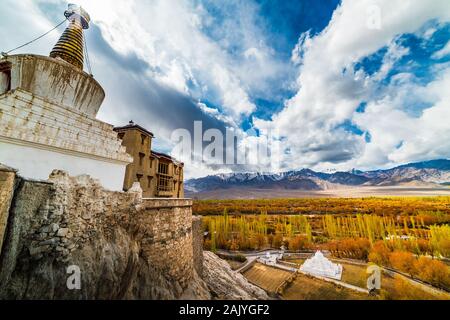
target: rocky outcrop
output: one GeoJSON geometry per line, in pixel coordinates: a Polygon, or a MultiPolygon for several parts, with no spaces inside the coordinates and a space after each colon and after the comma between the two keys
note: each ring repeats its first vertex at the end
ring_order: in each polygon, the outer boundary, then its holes
{"type": "MultiPolygon", "coordinates": [[[[54,171],[47,182],[20,180],[11,205],[7,230],[0,261],[0,297],[11,299],[177,299],[193,284],[201,280],[186,261],[192,260],[192,249],[190,220],[184,218],[190,216],[190,208],[185,209],[176,203],[170,207],[167,203],[163,209],[155,202],[148,206],[142,201],[140,192],[134,189],[130,192],[113,192],[103,189],[99,183],[87,176],[71,177],[61,171],[54,171]],[[80,270],[80,289],[70,289],[67,285],[71,265],[80,270]],[[161,256],[158,250],[165,250],[168,256],[174,251],[178,260],[169,260],[163,265],[153,257],[161,256]],[[173,223],[168,223],[163,216],[169,217],[170,212],[173,223]],[[162,243],[178,248],[163,248],[162,243]],[[171,233],[163,227],[178,229],[171,233]],[[189,251],[183,255],[177,250],[189,251]],[[155,232],[154,227],[162,232],[155,232]]],[[[194,292],[200,297],[208,299],[209,295],[205,286],[198,285],[194,292]]]]}
{"type": "Polygon", "coordinates": [[[203,278],[207,285],[214,299],[233,300],[254,300],[252,299],[264,300],[269,298],[265,291],[249,283],[243,275],[235,271],[233,271],[226,261],[220,258],[212,252],[204,251],[204,273],[203,278]]]}
{"type": "Polygon", "coordinates": [[[13,195],[4,194],[5,199],[11,199],[5,235],[0,256],[0,299],[209,299],[213,297],[239,299],[260,298],[264,296],[246,282],[240,274],[233,274],[226,263],[210,253],[202,263],[201,250],[201,234],[192,235],[201,232],[200,220],[196,219],[192,225],[191,200],[181,199],[142,199],[142,190],[136,186],[127,192],[115,192],[106,190],[95,180],[87,176],[72,177],[63,171],[54,170],[48,181],[30,181],[16,177],[8,189],[13,195]],[[205,274],[205,282],[198,272],[205,274]],[[79,276],[79,285],[74,277],[79,276]]]}

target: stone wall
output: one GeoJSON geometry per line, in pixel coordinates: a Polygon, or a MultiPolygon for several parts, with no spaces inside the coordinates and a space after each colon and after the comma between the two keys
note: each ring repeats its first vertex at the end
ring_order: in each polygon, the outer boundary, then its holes
{"type": "Polygon", "coordinates": [[[127,192],[115,192],[106,190],[95,180],[87,176],[71,177],[64,172],[55,170],[47,182],[29,181],[18,178],[16,182],[17,187],[11,205],[5,239],[0,257],[0,299],[176,299],[190,291],[189,297],[210,297],[206,287],[194,271],[192,237],[191,200],[181,199],[142,199],[142,190],[135,186],[127,192]],[[67,286],[67,268],[73,265],[78,266],[81,273],[81,290],[70,290],[67,286]]]}
{"type": "Polygon", "coordinates": [[[3,242],[5,235],[6,228],[9,215],[9,211],[13,195],[15,183],[15,177],[16,173],[13,169],[0,165],[0,255],[3,242]]]}
{"type": "Polygon", "coordinates": [[[192,226],[193,248],[193,259],[194,267],[198,275],[201,277],[203,276],[203,265],[204,261],[203,256],[203,237],[202,216],[192,216],[192,226]]]}
{"type": "Polygon", "coordinates": [[[142,233],[142,254],[157,270],[166,275],[184,290],[193,278],[194,266],[192,245],[192,200],[188,199],[144,199],[133,224],[139,228],[145,228],[142,233]]]}

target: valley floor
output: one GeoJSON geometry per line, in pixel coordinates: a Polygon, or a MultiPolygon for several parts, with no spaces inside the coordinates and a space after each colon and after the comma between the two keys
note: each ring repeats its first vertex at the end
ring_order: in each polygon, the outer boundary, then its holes
{"type": "Polygon", "coordinates": [[[356,198],[376,196],[378,197],[387,196],[450,196],[450,187],[420,187],[402,186],[360,187],[353,187],[315,191],[279,189],[265,189],[243,188],[220,189],[196,193],[192,193],[186,192],[186,196],[195,199],[257,199],[280,198],[356,198]]]}
{"type": "MultiPolygon", "coordinates": [[[[289,300],[371,300],[375,299],[400,300],[450,300],[450,294],[440,290],[430,289],[431,287],[423,285],[418,282],[396,273],[383,271],[382,278],[382,292],[378,295],[374,296],[352,290],[352,289],[300,273],[295,274],[294,278],[290,279],[293,273],[276,267],[257,263],[242,273],[250,283],[254,284],[263,289],[272,295],[278,292],[279,298],[289,300]],[[280,293],[278,290],[287,280],[287,283],[280,293]]],[[[365,288],[367,279],[367,264],[356,265],[352,263],[346,263],[341,260],[337,262],[343,265],[343,275],[342,282],[363,289],[365,288]]],[[[291,262],[302,264],[303,260],[296,261],[288,260],[291,262]]]]}

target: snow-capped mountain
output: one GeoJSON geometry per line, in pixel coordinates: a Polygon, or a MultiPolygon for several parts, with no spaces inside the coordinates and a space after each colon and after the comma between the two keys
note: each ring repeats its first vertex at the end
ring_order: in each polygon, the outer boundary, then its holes
{"type": "Polygon", "coordinates": [[[323,190],[345,186],[384,186],[407,185],[428,185],[426,184],[446,185],[450,184],[450,160],[442,159],[406,164],[390,169],[385,170],[363,171],[353,169],[349,172],[322,173],[307,169],[277,173],[234,173],[213,175],[197,179],[192,179],[185,182],[185,189],[187,193],[194,193],[213,190],[248,187],[259,189],[286,189],[309,190],[323,190]]]}

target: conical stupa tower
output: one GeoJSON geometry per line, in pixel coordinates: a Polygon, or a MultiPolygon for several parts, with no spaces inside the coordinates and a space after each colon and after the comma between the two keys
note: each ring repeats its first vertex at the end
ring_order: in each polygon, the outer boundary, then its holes
{"type": "Polygon", "coordinates": [[[83,29],[88,29],[90,20],[89,14],[84,9],[79,6],[70,4],[64,14],[70,23],[63,33],[51,52],[49,57],[56,58],[60,58],[82,70],[84,58],[83,47],[84,41],[83,36],[83,29]]]}
{"type": "Polygon", "coordinates": [[[51,52],[49,57],[31,54],[6,55],[0,58],[0,164],[17,169],[22,177],[33,179],[46,180],[54,169],[63,170],[72,175],[88,175],[99,180],[108,190],[122,190],[126,167],[134,160],[126,151],[112,125],[95,119],[105,97],[105,92],[99,83],[89,74],[83,71],[83,31],[89,27],[90,16],[80,7],[70,4],[64,14],[69,22],[68,26],[51,52]]]}

